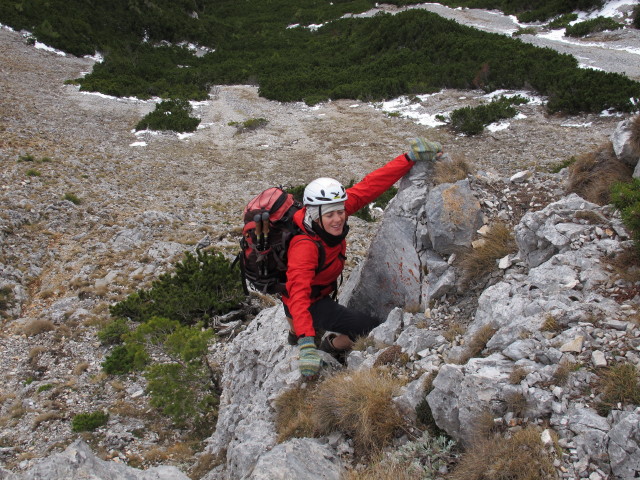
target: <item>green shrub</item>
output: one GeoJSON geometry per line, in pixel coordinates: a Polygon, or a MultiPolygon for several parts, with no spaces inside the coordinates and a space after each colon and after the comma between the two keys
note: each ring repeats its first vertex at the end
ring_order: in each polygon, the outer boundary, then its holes
{"type": "Polygon", "coordinates": [[[200,123],[200,119],[189,116],[192,112],[192,108],[188,100],[178,99],[159,102],[154,111],[146,115],[135,127],[136,130],[169,130],[177,132],[191,132],[195,131],[200,123]]]}
{"type": "Polygon", "coordinates": [[[54,385],[52,384],[44,384],[40,386],[39,386],[37,390],[38,393],[48,391],[54,388],[54,385]]]}
{"type": "Polygon", "coordinates": [[[100,411],[96,411],[91,413],[81,413],[74,416],[72,420],[72,431],[77,432],[92,431],[106,424],[108,420],[109,416],[107,413],[100,411]]]}
{"type": "Polygon", "coordinates": [[[640,29],[640,5],[636,5],[633,10],[632,17],[633,19],[632,24],[636,29],[640,29]]]}
{"type": "Polygon", "coordinates": [[[0,312],[4,312],[9,306],[13,299],[13,290],[9,287],[2,287],[0,290],[0,312]]]}
{"type": "Polygon", "coordinates": [[[630,183],[622,182],[614,184],[611,190],[611,203],[620,211],[622,219],[625,225],[631,233],[636,245],[640,252],[640,179],[634,178],[630,183]]]}
{"type": "Polygon", "coordinates": [[[104,372],[111,374],[121,374],[146,367],[145,375],[148,381],[147,389],[151,398],[151,404],[173,420],[176,425],[181,426],[189,425],[196,429],[210,432],[215,418],[215,407],[218,401],[218,388],[216,374],[207,361],[208,346],[214,335],[213,331],[202,328],[201,324],[193,326],[184,326],[177,321],[161,317],[152,317],[139,325],[135,330],[122,335],[125,344],[114,348],[103,364],[104,372]],[[159,364],[148,364],[149,356],[146,350],[152,347],[156,350],[160,349],[171,362],[159,364]]]}
{"type": "Polygon", "coordinates": [[[108,374],[120,375],[129,373],[135,370],[141,370],[149,361],[149,356],[142,345],[129,343],[129,344],[116,346],[105,359],[102,365],[104,371],[108,374]]]}
{"type": "Polygon", "coordinates": [[[235,126],[237,130],[237,133],[244,133],[248,131],[253,131],[265,126],[270,122],[264,118],[252,118],[246,120],[242,122],[229,122],[229,126],[235,126]]]}
{"type": "Polygon", "coordinates": [[[76,205],[78,205],[82,203],[82,201],[76,194],[68,192],[63,196],[63,200],[66,200],[71,202],[76,205]]]}
{"type": "Polygon", "coordinates": [[[141,290],[128,296],[125,300],[110,307],[111,314],[115,317],[129,318],[135,321],[142,322],[156,316],[162,316],[189,326],[203,321],[207,326],[213,315],[221,315],[237,308],[244,297],[238,272],[232,268],[230,263],[222,254],[198,251],[196,255],[186,252],[183,261],[176,265],[175,272],[163,274],[154,282],[149,290],[141,290]]]}
{"type": "Polygon", "coordinates": [[[100,341],[103,345],[116,345],[122,343],[126,334],[130,332],[126,319],[122,318],[117,318],[104,326],[97,334],[100,341]]]}
{"type": "Polygon", "coordinates": [[[606,17],[596,17],[596,18],[582,22],[580,22],[566,28],[565,33],[566,36],[578,37],[582,37],[592,33],[615,30],[623,28],[621,24],[610,18],[606,17]]]}
{"type": "Polygon", "coordinates": [[[557,17],[550,22],[549,21],[548,27],[552,29],[560,29],[567,28],[570,23],[578,19],[578,15],[574,13],[570,13],[568,14],[564,14],[557,17]]]}
{"type": "Polygon", "coordinates": [[[527,34],[532,35],[536,35],[537,33],[537,29],[533,27],[521,27],[515,32],[513,32],[512,36],[519,36],[527,34]]]}
{"type": "Polygon", "coordinates": [[[516,115],[517,111],[512,105],[527,102],[521,97],[517,96],[512,98],[501,97],[488,104],[475,107],[465,107],[455,110],[451,114],[450,119],[452,128],[456,131],[468,135],[476,135],[482,133],[484,127],[498,120],[512,117],[516,115]]]}
{"type": "Polygon", "coordinates": [[[41,176],[41,172],[35,169],[29,169],[24,173],[28,176],[32,176],[34,177],[41,176]]]}

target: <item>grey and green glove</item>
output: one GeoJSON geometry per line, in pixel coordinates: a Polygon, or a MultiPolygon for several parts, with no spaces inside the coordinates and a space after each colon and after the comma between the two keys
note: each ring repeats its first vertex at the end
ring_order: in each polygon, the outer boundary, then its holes
{"type": "Polygon", "coordinates": [[[441,155],[443,150],[442,145],[438,142],[430,141],[423,137],[417,137],[409,140],[410,149],[407,156],[413,161],[426,161],[433,162],[441,155]]]}
{"type": "Polygon", "coordinates": [[[321,359],[317,351],[314,340],[314,337],[303,337],[298,339],[299,353],[299,369],[303,377],[310,379],[316,377],[319,373],[321,365],[321,359]]]}

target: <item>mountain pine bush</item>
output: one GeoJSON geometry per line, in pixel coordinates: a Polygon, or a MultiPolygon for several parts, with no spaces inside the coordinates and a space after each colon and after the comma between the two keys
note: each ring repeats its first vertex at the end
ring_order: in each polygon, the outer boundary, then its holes
{"type": "Polygon", "coordinates": [[[196,255],[186,252],[183,261],[177,264],[174,272],[161,275],[148,290],[140,290],[130,295],[124,300],[110,307],[111,316],[129,318],[138,322],[143,322],[157,316],[175,320],[185,325],[193,325],[202,321],[206,326],[213,315],[221,315],[237,308],[244,297],[238,273],[232,269],[231,264],[222,254],[198,251],[196,255]]]}

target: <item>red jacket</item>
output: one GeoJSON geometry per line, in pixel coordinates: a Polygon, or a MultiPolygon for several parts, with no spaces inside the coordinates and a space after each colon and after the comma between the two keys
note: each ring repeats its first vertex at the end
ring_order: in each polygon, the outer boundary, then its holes
{"type": "MultiPolygon", "coordinates": [[[[308,309],[312,303],[330,294],[334,289],[334,283],[343,272],[346,249],[346,240],[331,248],[313,232],[308,232],[303,225],[306,207],[295,213],[294,221],[306,234],[295,236],[291,241],[288,251],[286,294],[282,298],[292,317],[295,334],[299,336],[315,336],[312,318],[308,309]],[[316,242],[322,243],[325,251],[324,269],[317,273],[319,258],[319,250],[316,242]],[[312,298],[312,290],[313,286],[323,286],[319,296],[312,298]]],[[[348,197],[345,203],[346,216],[350,215],[377,198],[408,172],[415,163],[404,154],[397,157],[382,167],[368,174],[363,180],[347,190],[348,197]]]]}

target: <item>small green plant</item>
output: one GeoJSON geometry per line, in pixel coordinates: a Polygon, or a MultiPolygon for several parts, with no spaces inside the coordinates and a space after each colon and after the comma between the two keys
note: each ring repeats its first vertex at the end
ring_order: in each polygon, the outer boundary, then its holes
{"type": "Polygon", "coordinates": [[[40,386],[39,386],[37,390],[38,393],[48,391],[54,388],[54,385],[52,384],[44,384],[40,386]]]}
{"type": "Polygon", "coordinates": [[[18,157],[18,162],[34,162],[36,159],[33,155],[29,154],[25,154],[18,157]]]}
{"type": "Polygon", "coordinates": [[[102,411],[97,411],[90,413],[81,413],[74,416],[72,420],[72,431],[77,432],[92,431],[106,424],[110,415],[102,411]]]}
{"type": "Polygon", "coordinates": [[[548,27],[551,29],[560,29],[567,28],[570,23],[578,19],[578,15],[575,13],[567,13],[569,14],[564,14],[557,17],[550,22],[549,21],[548,27]]]}
{"type": "Polygon", "coordinates": [[[82,201],[76,194],[68,192],[63,196],[63,200],[66,200],[71,202],[76,205],[78,205],[82,203],[82,201]]]}
{"type": "Polygon", "coordinates": [[[13,290],[9,287],[2,287],[0,290],[0,312],[4,312],[8,308],[11,303],[13,299],[13,290]]]}
{"type": "Polygon", "coordinates": [[[621,182],[614,184],[611,190],[611,200],[613,205],[620,211],[623,222],[631,233],[638,253],[640,256],[640,179],[634,178],[629,182],[621,182]]]}
{"type": "Polygon", "coordinates": [[[552,173],[558,173],[565,168],[569,167],[576,162],[577,158],[578,157],[572,156],[571,157],[561,162],[554,164],[549,167],[549,171],[552,173]]]}
{"type": "Polygon", "coordinates": [[[632,15],[632,24],[636,29],[640,29],[640,5],[636,5],[633,10],[632,15]]]}
{"type": "Polygon", "coordinates": [[[188,100],[180,99],[173,99],[160,102],[154,111],[148,114],[139,121],[135,128],[137,131],[146,129],[153,130],[183,132],[191,132],[195,131],[200,123],[200,119],[191,117],[192,108],[188,100]]]}
{"type": "Polygon", "coordinates": [[[229,122],[228,126],[232,126],[236,127],[238,134],[244,133],[248,131],[253,131],[266,126],[269,122],[267,119],[259,117],[261,118],[251,118],[246,120],[242,122],[229,122]]]}
{"type": "Polygon", "coordinates": [[[577,23],[571,26],[568,26],[565,30],[565,36],[582,37],[592,33],[595,33],[605,31],[611,31],[623,28],[622,25],[611,18],[607,17],[596,17],[596,18],[582,22],[577,23]]]}
{"type": "Polygon", "coordinates": [[[517,31],[512,33],[512,36],[519,36],[527,34],[530,35],[534,35],[537,33],[537,29],[533,27],[520,27],[517,31]]]}
{"type": "Polygon", "coordinates": [[[29,169],[24,173],[28,176],[35,177],[41,176],[41,172],[35,169],[29,169]]]}

